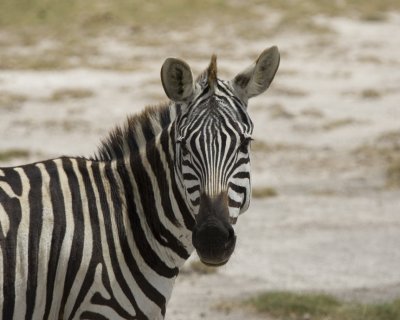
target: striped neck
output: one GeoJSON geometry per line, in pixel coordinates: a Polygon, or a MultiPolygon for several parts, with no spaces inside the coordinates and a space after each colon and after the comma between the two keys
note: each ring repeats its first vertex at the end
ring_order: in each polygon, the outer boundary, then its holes
{"type": "Polygon", "coordinates": [[[195,222],[187,206],[181,185],[176,179],[174,163],[175,142],[173,130],[173,123],[150,141],[136,153],[131,153],[123,159],[103,162],[106,170],[118,173],[118,179],[114,183],[118,189],[118,193],[124,195],[121,206],[126,209],[126,217],[133,233],[135,232],[135,223],[139,221],[147,237],[152,243],[159,256],[163,256],[168,261],[168,265],[180,268],[193,250],[191,239],[192,230],[195,222]]]}
{"type": "Polygon", "coordinates": [[[187,206],[182,185],[175,172],[175,120],[181,108],[173,103],[153,107],[147,107],[142,113],[129,117],[123,126],[116,127],[102,144],[95,159],[104,165],[105,170],[117,175],[112,184],[116,186],[117,193],[123,195],[121,202],[122,208],[126,213],[124,218],[135,236],[135,223],[140,222],[146,235],[154,245],[157,255],[164,256],[170,266],[175,265],[178,269],[189,256],[193,250],[191,239],[191,234],[195,221],[187,206]]]}

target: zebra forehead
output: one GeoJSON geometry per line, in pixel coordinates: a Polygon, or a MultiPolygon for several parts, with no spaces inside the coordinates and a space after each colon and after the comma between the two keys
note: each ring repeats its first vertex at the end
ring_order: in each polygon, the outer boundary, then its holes
{"type": "Polygon", "coordinates": [[[219,95],[214,94],[210,96],[210,97],[194,107],[188,115],[188,122],[199,123],[199,122],[208,123],[215,125],[227,123],[231,124],[237,122],[241,123],[245,126],[251,126],[251,121],[249,116],[246,111],[240,106],[234,103],[219,95]]]}
{"type": "Polygon", "coordinates": [[[200,136],[204,138],[205,137],[212,139],[219,135],[226,136],[238,136],[243,137],[251,134],[252,130],[252,123],[239,121],[234,115],[225,113],[226,114],[220,113],[219,114],[213,113],[206,113],[198,116],[197,120],[194,120],[182,128],[182,136],[190,137],[196,140],[200,136]]]}

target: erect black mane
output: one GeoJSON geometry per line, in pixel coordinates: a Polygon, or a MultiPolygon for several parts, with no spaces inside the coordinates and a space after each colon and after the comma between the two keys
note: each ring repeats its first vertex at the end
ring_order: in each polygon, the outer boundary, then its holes
{"type": "Polygon", "coordinates": [[[167,103],[156,106],[147,106],[142,112],[127,117],[127,119],[123,125],[115,127],[106,138],[102,140],[101,144],[93,160],[105,161],[124,158],[127,154],[137,152],[145,144],[170,124],[174,119],[172,118],[175,113],[171,109],[172,104],[167,103]]]}

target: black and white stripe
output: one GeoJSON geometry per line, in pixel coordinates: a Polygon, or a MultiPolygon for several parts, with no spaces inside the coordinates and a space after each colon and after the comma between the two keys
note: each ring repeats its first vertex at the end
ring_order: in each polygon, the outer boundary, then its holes
{"type": "MultiPolygon", "coordinates": [[[[202,75],[194,87],[196,91],[180,90],[176,92],[188,94],[182,101],[173,101],[167,105],[148,108],[141,114],[128,118],[125,126],[116,128],[103,143],[94,159],[64,157],[26,165],[0,169],[0,319],[163,319],[174,282],[182,265],[193,251],[192,234],[201,193],[212,196],[224,191],[228,194],[230,215],[233,222],[239,213],[247,209],[250,199],[250,163],[248,146],[253,126],[246,110],[246,101],[233,83],[218,80],[212,89],[202,75]]],[[[183,82],[170,77],[172,87],[183,82]]],[[[174,95],[163,77],[167,94],[174,95]]],[[[191,75],[185,73],[183,81],[191,81],[191,75]]]]}
{"type": "MultiPolygon", "coordinates": [[[[2,319],[160,319],[164,317],[166,304],[179,268],[192,252],[190,241],[190,231],[194,222],[180,195],[175,197],[171,179],[172,175],[167,176],[166,169],[158,159],[163,151],[153,142],[150,155],[132,155],[129,161],[96,161],[79,158],[60,158],[14,168],[0,169],[0,217],[1,275],[0,302],[2,319]],[[168,193],[172,196],[173,201],[168,201],[168,193]]],[[[169,159],[169,155],[163,154],[164,159],[169,159]]]]}
{"type": "Polygon", "coordinates": [[[197,212],[199,207],[201,193],[215,196],[227,190],[228,196],[230,216],[233,221],[237,219],[239,213],[245,211],[248,207],[251,195],[250,182],[250,169],[249,146],[253,125],[246,111],[246,105],[234,96],[233,88],[226,82],[219,80],[212,91],[207,88],[198,96],[196,100],[187,107],[187,112],[177,119],[179,129],[177,133],[177,139],[180,150],[180,161],[176,162],[177,167],[176,172],[182,171],[182,182],[184,186],[193,211],[197,212]]]}

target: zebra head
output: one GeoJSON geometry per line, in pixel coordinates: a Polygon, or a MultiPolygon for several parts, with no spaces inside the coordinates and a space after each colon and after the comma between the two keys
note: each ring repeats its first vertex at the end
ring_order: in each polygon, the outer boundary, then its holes
{"type": "Polygon", "coordinates": [[[271,47],[261,53],[256,62],[237,75],[233,80],[225,81],[217,78],[216,56],[212,57],[209,67],[194,81],[190,67],[182,60],[170,58],[164,62],[161,72],[162,84],[167,95],[176,105],[178,115],[175,122],[175,169],[177,178],[181,183],[188,203],[196,222],[192,236],[192,242],[202,262],[211,265],[224,265],[234,251],[236,236],[232,226],[236,221],[239,214],[247,210],[251,196],[249,147],[254,126],[247,112],[248,99],[262,93],[268,88],[274,77],[279,65],[280,56],[277,47],[271,47]]]}

